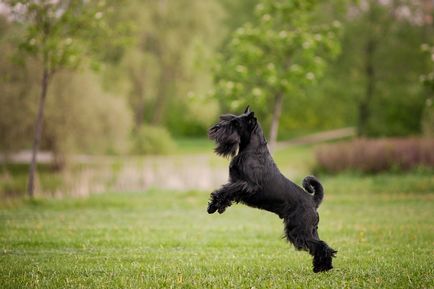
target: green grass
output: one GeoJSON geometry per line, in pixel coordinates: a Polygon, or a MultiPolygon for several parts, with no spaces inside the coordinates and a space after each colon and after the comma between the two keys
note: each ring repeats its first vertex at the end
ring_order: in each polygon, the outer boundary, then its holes
{"type": "Polygon", "coordinates": [[[253,288],[434,288],[434,265],[433,250],[434,234],[434,183],[431,175],[386,175],[374,177],[347,176],[323,178],[327,197],[321,208],[320,236],[339,251],[334,263],[335,269],[326,273],[316,274],[311,271],[311,258],[304,252],[297,252],[282,239],[282,225],[280,220],[272,214],[238,205],[231,207],[222,215],[207,215],[205,211],[208,192],[177,192],[153,190],[142,193],[111,193],[92,196],[88,198],[21,200],[0,204],[0,288],[253,288]]]}

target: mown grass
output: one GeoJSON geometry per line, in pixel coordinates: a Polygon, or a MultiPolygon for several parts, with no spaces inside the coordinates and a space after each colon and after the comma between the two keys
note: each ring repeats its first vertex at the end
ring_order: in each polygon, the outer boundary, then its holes
{"type": "Polygon", "coordinates": [[[44,199],[17,201],[8,205],[2,204],[0,211],[0,288],[381,288],[432,288],[434,284],[433,232],[434,226],[434,182],[431,175],[388,175],[369,177],[347,175],[323,179],[326,190],[326,199],[321,208],[320,235],[333,247],[339,251],[332,271],[316,275],[311,270],[311,259],[305,252],[297,252],[282,239],[282,225],[280,220],[272,214],[238,205],[230,207],[224,215],[207,215],[205,211],[208,192],[178,192],[155,190],[139,193],[110,193],[75,199],[44,199]]]}

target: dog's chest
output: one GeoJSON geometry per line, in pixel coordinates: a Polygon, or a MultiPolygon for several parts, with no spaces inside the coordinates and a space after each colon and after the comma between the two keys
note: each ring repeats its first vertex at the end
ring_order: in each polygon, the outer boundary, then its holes
{"type": "Polygon", "coordinates": [[[243,173],[242,171],[241,164],[241,160],[239,156],[235,156],[237,157],[233,158],[230,164],[229,169],[229,173],[231,178],[234,179],[238,179],[242,178],[243,173]]]}
{"type": "Polygon", "coordinates": [[[251,179],[251,175],[260,168],[261,164],[261,160],[256,155],[246,154],[240,154],[232,159],[229,167],[229,171],[231,179],[240,179],[244,180],[251,179]]]}

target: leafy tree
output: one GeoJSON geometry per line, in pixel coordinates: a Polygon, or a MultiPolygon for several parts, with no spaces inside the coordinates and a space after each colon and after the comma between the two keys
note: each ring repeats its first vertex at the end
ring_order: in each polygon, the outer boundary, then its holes
{"type": "Polygon", "coordinates": [[[3,17],[0,16],[0,117],[0,150],[3,154],[7,155],[18,148],[23,148],[29,143],[29,136],[32,132],[32,119],[28,115],[33,115],[34,109],[34,104],[31,98],[26,96],[38,89],[38,80],[35,79],[34,74],[38,72],[32,68],[34,61],[29,61],[25,67],[16,65],[12,60],[16,51],[16,45],[11,39],[12,35],[16,35],[18,32],[16,28],[3,17]]]}
{"type": "Polygon", "coordinates": [[[47,95],[44,135],[41,145],[53,152],[55,168],[62,168],[69,163],[68,156],[73,153],[104,153],[109,154],[127,152],[129,148],[129,141],[132,123],[132,115],[125,98],[108,93],[101,88],[98,75],[87,69],[81,69],[80,73],[65,71],[58,72],[49,89],[47,95]]]}
{"type": "Polygon", "coordinates": [[[223,47],[231,40],[231,36],[234,31],[245,23],[255,21],[255,8],[260,1],[261,0],[240,0],[236,1],[228,0],[220,0],[220,2],[225,11],[223,19],[221,21],[221,25],[226,29],[225,38],[222,43],[223,47]]]}
{"type": "Polygon", "coordinates": [[[6,0],[11,10],[10,15],[15,21],[23,26],[24,32],[19,41],[19,45],[23,56],[32,56],[40,62],[42,67],[40,83],[40,97],[37,116],[35,122],[35,129],[32,150],[32,158],[29,172],[28,189],[29,197],[34,195],[34,178],[36,167],[37,153],[41,138],[47,92],[53,76],[60,70],[65,68],[76,69],[86,53],[97,50],[90,45],[98,42],[97,38],[101,36],[104,31],[110,31],[104,23],[104,1],[64,0],[19,0],[6,0]]]}
{"type": "Polygon", "coordinates": [[[326,79],[329,85],[321,87],[320,93],[333,96],[335,100],[346,103],[346,112],[342,112],[341,117],[346,118],[348,123],[356,125],[359,136],[390,136],[416,134],[420,132],[420,120],[424,103],[424,98],[418,79],[424,68],[424,59],[418,48],[423,41],[426,27],[420,9],[422,1],[410,1],[404,0],[388,1],[370,0],[348,5],[345,19],[343,23],[345,30],[342,46],[342,52],[332,67],[326,79]]]}
{"type": "Polygon", "coordinates": [[[312,18],[312,12],[318,2],[313,0],[306,1],[302,0],[279,0],[275,1],[263,0],[256,7],[256,19],[251,23],[247,23],[235,31],[231,40],[226,49],[217,69],[216,84],[217,82],[216,94],[224,105],[228,105],[231,110],[238,110],[247,103],[251,104],[264,118],[270,111],[272,116],[270,130],[270,146],[273,147],[276,141],[283,102],[288,101],[293,101],[304,96],[306,88],[315,83],[322,75],[326,66],[327,58],[334,56],[339,52],[338,32],[340,24],[336,22],[331,25],[321,24],[315,24],[312,18]]]}
{"type": "Polygon", "coordinates": [[[155,126],[167,126],[171,129],[182,130],[181,126],[186,127],[187,118],[191,109],[190,102],[190,96],[206,94],[212,84],[212,78],[209,62],[216,48],[220,44],[224,29],[221,25],[223,10],[217,0],[182,0],[172,1],[160,0],[156,1],[152,0],[144,1],[133,0],[128,2],[119,12],[120,19],[131,23],[134,42],[127,50],[123,58],[106,72],[106,79],[110,87],[114,84],[118,87],[109,89],[121,89],[127,94],[134,113],[135,124],[138,131],[144,123],[149,123],[155,126]]]}
{"type": "Polygon", "coordinates": [[[425,101],[425,106],[422,119],[422,129],[425,136],[434,137],[434,107],[433,103],[434,99],[434,46],[430,46],[429,44],[425,43],[420,46],[422,50],[426,55],[428,66],[427,73],[420,76],[422,84],[426,87],[427,93],[427,97],[425,101]]]}
{"type": "Polygon", "coordinates": [[[423,84],[424,85],[425,85],[432,95],[434,92],[434,46],[432,46],[432,47],[427,44],[423,44],[421,47],[422,51],[426,53],[429,65],[429,72],[421,76],[421,80],[423,84]]]}

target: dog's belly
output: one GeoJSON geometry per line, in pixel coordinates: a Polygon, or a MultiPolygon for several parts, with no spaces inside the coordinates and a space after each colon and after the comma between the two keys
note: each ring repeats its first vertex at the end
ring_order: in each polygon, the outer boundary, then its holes
{"type": "Polygon", "coordinates": [[[283,199],[275,198],[265,197],[263,193],[259,193],[247,197],[242,199],[242,203],[243,203],[251,207],[257,208],[269,211],[277,214],[281,218],[283,218],[283,215],[286,204],[283,199]]]}

